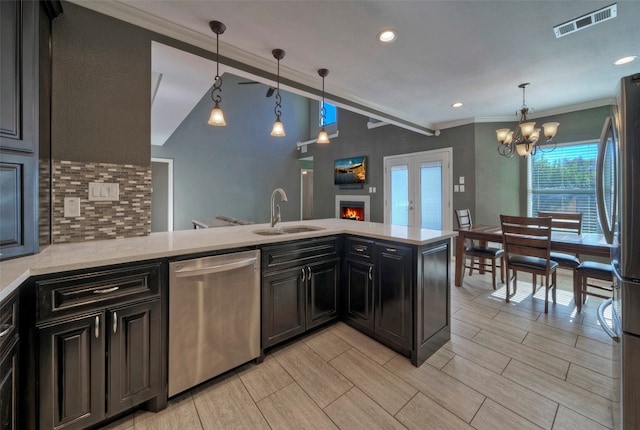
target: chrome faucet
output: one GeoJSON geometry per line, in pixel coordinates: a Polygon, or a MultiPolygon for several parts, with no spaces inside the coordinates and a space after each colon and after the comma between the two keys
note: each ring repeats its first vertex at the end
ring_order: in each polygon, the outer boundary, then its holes
{"type": "Polygon", "coordinates": [[[287,202],[287,197],[285,191],[281,188],[277,188],[272,192],[271,199],[271,227],[275,227],[276,224],[281,221],[280,206],[275,204],[275,199],[276,193],[280,193],[281,198],[281,202],[287,202]]]}

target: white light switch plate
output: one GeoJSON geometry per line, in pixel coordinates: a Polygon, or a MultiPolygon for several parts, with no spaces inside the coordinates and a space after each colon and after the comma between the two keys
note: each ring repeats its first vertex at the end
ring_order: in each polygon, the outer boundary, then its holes
{"type": "Polygon", "coordinates": [[[64,217],[80,217],[80,197],[64,197],[64,217]]]}
{"type": "Polygon", "coordinates": [[[88,201],[119,201],[119,183],[97,183],[93,182],[89,184],[89,192],[88,201]]]}
{"type": "Polygon", "coordinates": [[[454,192],[459,192],[459,185],[455,184],[457,185],[454,185],[454,192]]]}

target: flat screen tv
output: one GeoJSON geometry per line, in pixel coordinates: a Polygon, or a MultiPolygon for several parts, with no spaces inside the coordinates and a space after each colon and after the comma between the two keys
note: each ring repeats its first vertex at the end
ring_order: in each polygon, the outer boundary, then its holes
{"type": "Polygon", "coordinates": [[[361,156],[359,157],[355,157],[335,160],[334,165],[334,184],[343,186],[354,185],[360,185],[365,183],[367,170],[366,168],[367,158],[366,156],[361,156]]]}

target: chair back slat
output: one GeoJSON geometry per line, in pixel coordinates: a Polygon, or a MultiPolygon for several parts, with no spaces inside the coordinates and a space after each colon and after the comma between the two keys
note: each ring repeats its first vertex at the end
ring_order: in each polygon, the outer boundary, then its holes
{"type": "Polygon", "coordinates": [[[472,222],[471,218],[470,211],[469,209],[462,209],[458,210],[455,210],[457,222],[458,222],[458,227],[461,228],[469,228],[472,226],[472,222]]]}
{"type": "Polygon", "coordinates": [[[544,211],[538,212],[538,217],[552,217],[551,229],[555,231],[561,231],[581,234],[583,218],[583,214],[581,213],[550,212],[544,211]]]}
{"type": "Polygon", "coordinates": [[[551,228],[551,217],[541,218],[537,217],[521,217],[500,215],[503,238],[503,244],[507,258],[511,255],[519,255],[537,257],[549,260],[550,250],[551,228]]]}

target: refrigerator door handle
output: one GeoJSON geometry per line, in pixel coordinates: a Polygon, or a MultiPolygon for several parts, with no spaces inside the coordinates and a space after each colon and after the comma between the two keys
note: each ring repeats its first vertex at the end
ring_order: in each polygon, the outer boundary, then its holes
{"type": "MultiPolygon", "coordinates": [[[[611,210],[612,212],[610,220],[607,216],[608,210],[605,204],[604,197],[603,183],[604,167],[604,162],[609,136],[609,131],[613,132],[615,140],[615,126],[613,117],[609,116],[605,120],[598,147],[596,170],[596,182],[595,186],[596,196],[597,212],[600,224],[607,243],[613,243],[614,232],[615,214],[617,203],[617,191],[614,195],[614,201],[611,210]]],[[[616,167],[615,158],[614,160],[614,170],[616,167]]]]}
{"type": "MultiPolygon", "coordinates": [[[[614,331],[615,325],[613,330],[607,323],[604,317],[604,312],[605,308],[612,305],[613,298],[609,298],[600,304],[597,310],[597,318],[601,326],[606,333],[616,342],[620,341],[618,334],[614,331]]],[[[612,319],[614,325],[616,320],[612,319]]]]}

